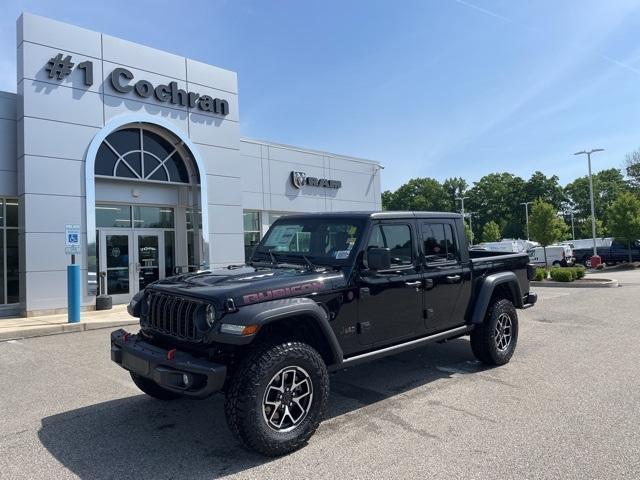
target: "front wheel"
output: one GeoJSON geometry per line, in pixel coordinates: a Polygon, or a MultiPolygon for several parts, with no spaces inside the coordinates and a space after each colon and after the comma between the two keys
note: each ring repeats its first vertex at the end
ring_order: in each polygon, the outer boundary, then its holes
{"type": "Polygon", "coordinates": [[[518,336],[518,317],[513,303],[506,299],[501,299],[496,301],[490,306],[483,323],[477,326],[471,333],[471,345],[473,352],[477,359],[488,365],[502,365],[509,362],[515,350],[518,336]]]}
{"type": "Polygon", "coordinates": [[[306,344],[298,342],[285,342],[287,343],[264,345],[245,358],[231,379],[225,400],[225,412],[230,429],[239,440],[248,447],[263,454],[271,456],[283,455],[302,447],[314,433],[323,417],[329,394],[329,380],[326,366],[322,358],[315,349],[306,344]]]}

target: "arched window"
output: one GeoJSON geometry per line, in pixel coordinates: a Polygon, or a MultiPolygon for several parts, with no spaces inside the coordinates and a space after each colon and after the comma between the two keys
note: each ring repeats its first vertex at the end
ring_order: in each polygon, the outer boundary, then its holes
{"type": "Polygon", "coordinates": [[[131,179],[178,183],[190,183],[189,174],[179,143],[173,144],[165,138],[152,131],[142,128],[123,128],[108,135],[99,148],[95,163],[95,175],[131,179]]]}

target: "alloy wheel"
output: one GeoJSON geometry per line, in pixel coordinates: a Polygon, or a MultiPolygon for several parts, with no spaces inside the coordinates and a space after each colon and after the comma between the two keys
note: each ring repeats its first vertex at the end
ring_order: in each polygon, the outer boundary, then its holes
{"type": "Polygon", "coordinates": [[[303,368],[296,366],[291,366],[282,369],[274,375],[268,384],[264,394],[262,408],[264,418],[270,428],[279,432],[287,432],[292,430],[300,424],[306,417],[311,407],[313,400],[313,387],[310,376],[303,368]]]}
{"type": "Polygon", "coordinates": [[[503,352],[507,350],[511,342],[512,338],[513,329],[511,317],[507,313],[502,313],[498,318],[496,324],[494,332],[494,338],[496,346],[499,351],[503,352]]]}

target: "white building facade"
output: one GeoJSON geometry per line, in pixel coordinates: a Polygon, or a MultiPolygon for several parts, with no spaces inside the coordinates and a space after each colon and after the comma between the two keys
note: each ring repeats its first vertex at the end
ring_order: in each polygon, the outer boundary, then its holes
{"type": "Polygon", "coordinates": [[[240,137],[237,73],[100,33],[26,13],[17,20],[17,94],[0,92],[0,264],[0,315],[20,312],[30,315],[63,311],[66,307],[66,268],[73,254],[83,273],[83,307],[93,309],[97,292],[110,294],[116,303],[126,301],[149,282],[181,272],[244,262],[256,243],[276,218],[290,212],[377,210],[381,209],[380,166],[377,162],[240,137]],[[79,228],[79,245],[71,245],[64,234],[79,228]]]}

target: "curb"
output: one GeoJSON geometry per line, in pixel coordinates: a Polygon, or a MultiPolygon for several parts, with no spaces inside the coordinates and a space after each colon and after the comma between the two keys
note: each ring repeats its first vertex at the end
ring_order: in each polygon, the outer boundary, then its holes
{"type": "Polygon", "coordinates": [[[581,283],[571,282],[543,281],[531,281],[530,285],[534,287],[551,287],[574,288],[614,288],[620,286],[618,280],[610,279],[603,279],[597,281],[581,283]]]}
{"type": "Polygon", "coordinates": [[[2,332],[0,330],[0,342],[45,336],[86,331],[109,328],[118,327],[129,325],[136,325],[140,322],[137,320],[117,321],[110,321],[78,323],[68,323],[48,325],[44,325],[32,328],[2,332]]]}

